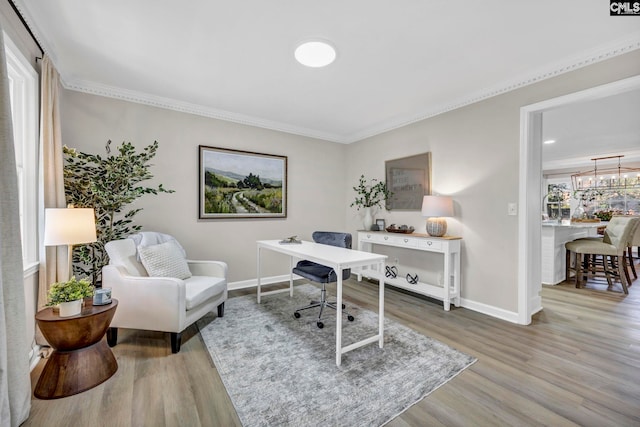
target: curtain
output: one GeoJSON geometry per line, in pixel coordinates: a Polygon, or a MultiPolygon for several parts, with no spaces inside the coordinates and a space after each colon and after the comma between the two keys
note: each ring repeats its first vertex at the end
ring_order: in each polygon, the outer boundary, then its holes
{"type": "Polygon", "coordinates": [[[13,136],[9,86],[2,29],[0,28],[0,202],[0,426],[18,426],[28,417],[31,403],[31,388],[29,364],[29,342],[26,329],[24,285],[19,212],[19,194],[13,136]]]}
{"type": "MultiPolygon", "coordinates": [[[[61,135],[59,101],[59,75],[46,53],[42,59],[41,78],[40,145],[40,160],[42,165],[43,181],[43,188],[42,193],[44,208],[61,208],[66,207],[63,176],[62,139],[61,135]]],[[[61,246],[45,247],[41,245],[40,267],[39,276],[38,309],[43,308],[47,301],[47,294],[51,284],[60,281],[67,280],[68,260],[67,247],[61,246]]],[[[41,345],[47,345],[46,341],[37,328],[36,337],[36,342],[41,345]]]]}

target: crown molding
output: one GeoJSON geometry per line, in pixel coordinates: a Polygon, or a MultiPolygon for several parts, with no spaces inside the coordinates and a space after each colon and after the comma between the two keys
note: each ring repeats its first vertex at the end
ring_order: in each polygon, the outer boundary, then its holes
{"type": "Polygon", "coordinates": [[[480,90],[462,97],[450,103],[443,104],[438,107],[417,114],[408,118],[392,122],[383,123],[363,130],[346,138],[350,142],[356,142],[448,112],[542,81],[569,72],[627,53],[640,48],[640,34],[632,37],[621,39],[607,45],[599,47],[556,63],[550,64],[501,84],[480,90]]]}
{"type": "Polygon", "coordinates": [[[61,78],[63,87],[66,89],[104,97],[112,98],[180,112],[212,118],[291,134],[340,143],[349,143],[344,138],[338,135],[255,117],[218,109],[151,94],[86,81],[61,78]]]}

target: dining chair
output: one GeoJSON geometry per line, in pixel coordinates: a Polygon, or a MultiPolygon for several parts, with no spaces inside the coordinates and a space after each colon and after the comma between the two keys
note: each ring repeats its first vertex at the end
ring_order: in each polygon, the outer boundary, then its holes
{"type": "Polygon", "coordinates": [[[612,278],[619,278],[624,292],[628,295],[628,287],[631,283],[626,264],[626,251],[640,218],[629,216],[616,216],[611,219],[607,226],[602,240],[590,239],[579,239],[565,243],[566,255],[566,280],[569,280],[572,269],[575,275],[575,286],[578,288],[582,287],[582,279],[587,279],[591,275],[596,275],[596,271],[590,263],[594,256],[601,255],[603,260],[603,271],[609,286],[613,285],[612,278]],[[571,269],[572,253],[575,254],[573,265],[571,269]]]}

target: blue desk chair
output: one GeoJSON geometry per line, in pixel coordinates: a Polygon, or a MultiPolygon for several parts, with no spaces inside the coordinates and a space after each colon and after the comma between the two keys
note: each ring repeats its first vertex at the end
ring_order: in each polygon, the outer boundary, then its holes
{"type": "MultiPolygon", "coordinates": [[[[301,318],[300,311],[316,307],[320,307],[317,323],[318,328],[323,328],[324,325],[321,319],[324,308],[327,307],[337,310],[336,302],[329,302],[326,298],[326,284],[338,281],[336,273],[332,268],[324,266],[308,260],[303,260],[298,262],[292,271],[296,274],[314,282],[318,283],[322,285],[320,301],[313,301],[307,306],[301,307],[294,312],[295,318],[301,318]]],[[[313,242],[351,249],[352,245],[352,237],[350,233],[328,232],[317,231],[312,234],[313,242]]],[[[342,273],[342,279],[345,280],[350,277],[350,269],[345,269],[342,273]]],[[[354,317],[347,312],[343,312],[349,321],[353,321],[354,317]]],[[[343,310],[346,306],[342,304],[343,310]]]]}

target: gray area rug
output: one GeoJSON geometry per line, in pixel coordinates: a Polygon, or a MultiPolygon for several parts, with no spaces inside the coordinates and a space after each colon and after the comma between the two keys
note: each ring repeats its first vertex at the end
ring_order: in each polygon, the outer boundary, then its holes
{"type": "MultiPolygon", "coordinates": [[[[385,319],[384,349],[380,349],[377,343],[365,346],[343,355],[341,367],[335,365],[335,312],[331,310],[322,316],[326,327],[320,329],[316,327],[317,309],[305,310],[299,320],[292,317],[295,309],[319,297],[319,289],[309,284],[295,286],[293,299],[286,293],[263,297],[259,306],[254,295],[232,298],[226,301],[224,318],[203,318],[198,324],[203,339],[244,426],[377,426],[385,424],[472,364],[476,359],[453,349],[438,341],[420,334],[394,321],[385,319]]],[[[347,308],[356,318],[354,322],[343,321],[343,346],[376,334],[378,321],[376,313],[347,304],[347,308]]]]}

